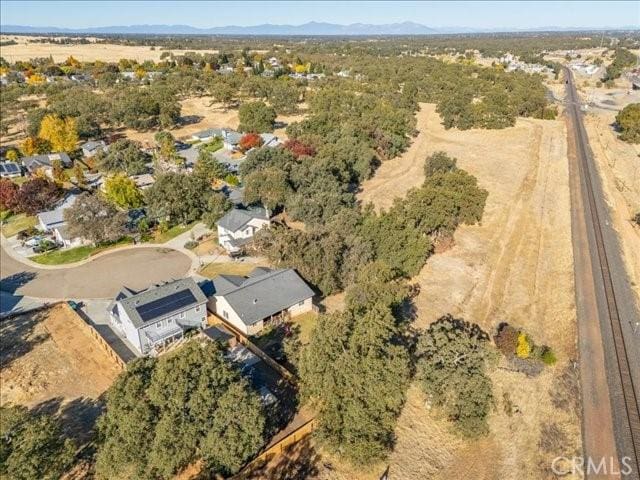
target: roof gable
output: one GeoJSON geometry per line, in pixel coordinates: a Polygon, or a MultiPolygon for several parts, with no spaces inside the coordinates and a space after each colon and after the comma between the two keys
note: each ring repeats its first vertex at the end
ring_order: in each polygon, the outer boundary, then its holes
{"type": "Polygon", "coordinates": [[[244,280],[241,285],[224,293],[216,293],[216,296],[223,297],[244,323],[250,325],[314,296],[314,292],[293,269],[285,269],[271,270],[258,267],[252,272],[249,277],[244,280]]]}

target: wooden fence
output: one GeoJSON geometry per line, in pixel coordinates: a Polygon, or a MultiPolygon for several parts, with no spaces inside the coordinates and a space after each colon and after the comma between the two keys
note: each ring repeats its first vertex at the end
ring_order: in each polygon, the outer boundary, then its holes
{"type": "Polygon", "coordinates": [[[318,424],[315,418],[306,422],[297,429],[273,445],[260,452],[258,456],[242,468],[242,470],[228,480],[242,480],[246,474],[251,473],[252,469],[268,462],[278,455],[285,454],[287,448],[303,439],[313,432],[318,424]]]}
{"type": "Polygon", "coordinates": [[[218,316],[210,310],[208,310],[210,315],[215,318],[216,322],[221,324],[235,336],[237,340],[249,350],[260,358],[290,383],[295,386],[297,383],[296,378],[290,371],[274,360],[256,345],[248,339],[248,337],[243,333],[224,319],[218,316]]]}

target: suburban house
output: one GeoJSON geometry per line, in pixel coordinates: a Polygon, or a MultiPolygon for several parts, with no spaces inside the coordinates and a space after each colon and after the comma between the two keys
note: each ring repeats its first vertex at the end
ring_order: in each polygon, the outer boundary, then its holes
{"type": "Polygon", "coordinates": [[[72,162],[70,158],[66,153],[62,152],[63,153],[53,153],[23,157],[22,162],[29,174],[34,174],[40,170],[44,170],[47,175],[51,176],[52,165],[55,160],[60,160],[63,167],[68,168],[72,166],[72,162]]]}
{"type": "Polygon", "coordinates": [[[239,144],[242,134],[233,130],[222,128],[213,128],[194,133],[192,136],[192,140],[198,140],[202,142],[208,142],[212,141],[216,138],[221,138],[223,141],[223,147],[227,150],[235,150],[239,144]]]}
{"type": "Polygon", "coordinates": [[[193,278],[189,277],[150,287],[140,293],[124,287],[108,307],[110,322],[116,332],[123,337],[142,355],[158,353],[173,342],[182,338],[187,330],[204,328],[207,324],[207,298],[193,278]]]}
{"type": "Polygon", "coordinates": [[[247,277],[231,275],[219,275],[212,280],[214,293],[210,298],[208,304],[210,310],[246,335],[254,335],[258,333],[269,324],[277,324],[293,316],[313,310],[313,302],[314,292],[293,269],[271,269],[263,267],[257,267],[247,277]]]}
{"type": "Polygon", "coordinates": [[[218,243],[231,254],[237,254],[241,252],[243,246],[251,240],[256,232],[262,228],[270,225],[270,217],[268,211],[261,207],[257,207],[253,206],[248,208],[233,208],[217,221],[218,243]]]}
{"type": "Polygon", "coordinates": [[[66,197],[54,210],[42,212],[37,215],[39,226],[41,230],[53,234],[57,242],[66,247],[81,246],[85,241],[81,238],[71,238],[66,228],[66,223],[64,219],[64,211],[75,203],[77,195],[71,194],[66,197]]]}
{"type": "Polygon", "coordinates": [[[5,178],[19,177],[23,174],[19,165],[13,162],[0,162],[0,177],[5,178]]]}
{"type": "Polygon", "coordinates": [[[104,141],[100,140],[101,141],[89,141],[85,143],[81,146],[82,151],[84,156],[90,158],[102,151],[107,151],[107,146],[104,141]]]}

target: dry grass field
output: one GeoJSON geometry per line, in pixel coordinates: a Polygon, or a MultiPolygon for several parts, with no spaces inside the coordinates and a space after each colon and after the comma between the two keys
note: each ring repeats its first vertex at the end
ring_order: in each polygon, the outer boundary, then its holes
{"type": "Polygon", "coordinates": [[[598,166],[615,228],[619,236],[631,284],[636,294],[636,300],[640,302],[640,228],[632,223],[631,218],[640,211],[640,145],[634,145],[619,140],[612,126],[616,115],[616,111],[596,110],[585,117],[585,125],[594,157],[598,166]]]}
{"type": "MultiPolygon", "coordinates": [[[[2,41],[9,40],[17,41],[18,45],[7,45],[2,47],[2,55],[8,62],[22,61],[51,56],[55,62],[64,62],[70,55],[82,62],[92,62],[98,60],[109,62],[117,62],[121,59],[131,59],[141,62],[146,60],[159,61],[162,53],[167,51],[177,55],[185,54],[186,50],[161,50],[159,46],[154,49],[148,46],[130,46],[114,44],[95,43],[87,44],[73,44],[61,45],[50,43],[27,43],[29,39],[43,38],[36,37],[2,35],[2,41]]],[[[218,53],[218,50],[199,50],[198,53],[218,53]]],[[[95,37],[89,41],[95,41],[95,37]]]]}
{"type": "Polygon", "coordinates": [[[580,430],[576,412],[565,413],[552,406],[549,394],[558,378],[576,356],[576,331],[565,122],[519,119],[515,127],[502,130],[444,130],[433,105],[423,104],[417,118],[420,132],[407,154],[383,164],[372,180],[365,182],[360,198],[382,208],[389,206],[392,200],[423,181],[424,158],[434,151],[443,150],[458,158],[458,165],[477,177],[480,185],[490,191],[482,225],[461,227],[456,233],[454,246],[446,252],[432,256],[416,279],[422,288],[415,302],[418,312],[415,327],[423,328],[447,312],[476,323],[491,334],[501,321],[525,329],[538,343],[550,345],[558,355],[558,364],[532,379],[500,368],[492,372],[497,406],[491,418],[491,435],[479,441],[464,441],[453,434],[436,410],[428,411],[418,389],[412,389],[396,430],[397,445],[390,459],[392,479],[410,480],[459,478],[508,480],[544,478],[549,459],[568,452],[572,454],[578,449],[580,430]],[[540,453],[541,428],[544,423],[557,425],[567,438],[561,451],[540,453]],[[504,413],[503,392],[508,393],[518,413],[510,417],[504,413]]]}
{"type": "MultiPolygon", "coordinates": [[[[225,109],[221,103],[214,102],[212,97],[207,96],[193,97],[180,101],[182,117],[190,121],[186,124],[170,131],[176,139],[188,139],[196,132],[210,128],[224,128],[237,129],[239,125],[238,109],[225,109]]],[[[141,142],[151,146],[154,142],[153,137],[157,131],[139,132],[127,129],[124,133],[127,138],[141,142]]],[[[304,119],[304,113],[293,115],[280,115],[276,121],[287,124],[304,119]]],[[[285,128],[276,129],[274,133],[281,139],[286,139],[285,128]]]]}

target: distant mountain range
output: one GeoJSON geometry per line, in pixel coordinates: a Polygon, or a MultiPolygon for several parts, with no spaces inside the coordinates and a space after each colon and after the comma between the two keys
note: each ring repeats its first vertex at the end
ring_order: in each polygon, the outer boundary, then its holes
{"type": "MultiPolygon", "coordinates": [[[[187,25],[144,25],[114,26],[79,28],[65,28],[42,26],[0,25],[0,33],[39,34],[45,33],[56,34],[128,34],[191,35],[278,36],[373,36],[450,34],[459,33],[485,33],[539,31],[572,31],[595,30],[591,28],[549,26],[527,29],[485,29],[462,27],[453,27],[433,28],[413,22],[406,22],[376,25],[359,23],[346,25],[318,22],[311,22],[300,25],[286,25],[264,24],[252,26],[228,26],[204,28],[200,28],[187,25]]],[[[613,28],[601,28],[597,30],[638,30],[640,27],[636,26],[613,28]]]]}

